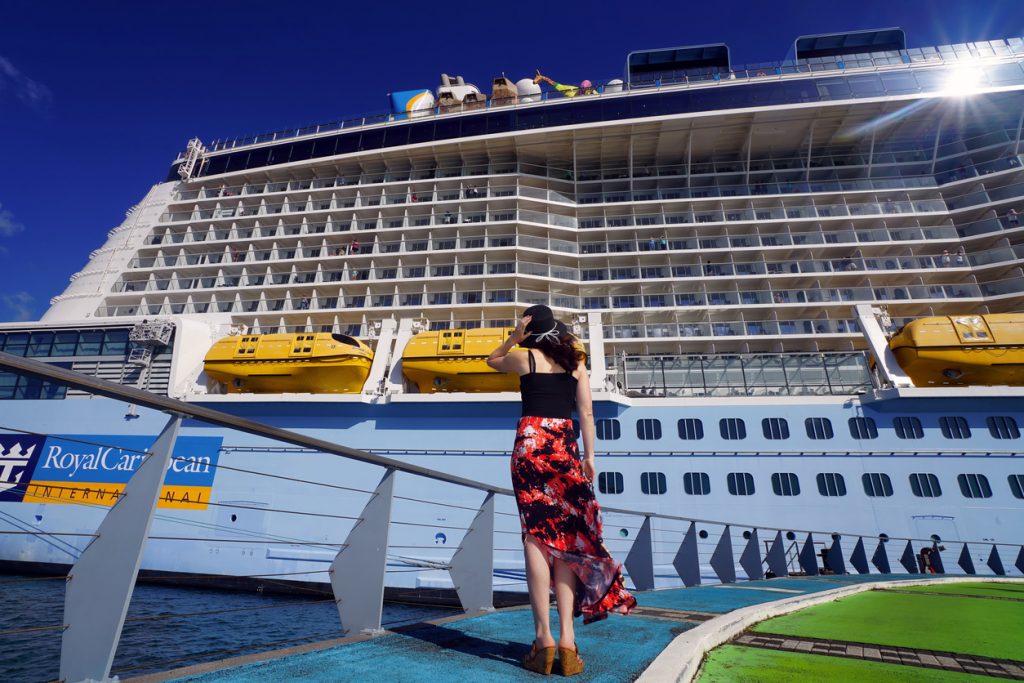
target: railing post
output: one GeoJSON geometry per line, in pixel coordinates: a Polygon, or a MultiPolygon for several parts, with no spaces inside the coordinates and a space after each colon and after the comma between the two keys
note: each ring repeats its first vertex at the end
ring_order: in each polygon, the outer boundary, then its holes
{"type": "Polygon", "coordinates": [[[710,559],[710,564],[722,583],[736,583],[736,577],[733,551],[731,541],[730,526],[726,525],[723,530],[718,543],[710,559]]]}
{"type": "Polygon", "coordinates": [[[987,566],[998,576],[1005,576],[1006,572],[996,545],[993,543],[987,562],[987,566]]]}
{"type": "Polygon", "coordinates": [[[480,508],[451,560],[449,571],[464,611],[493,611],[493,559],[494,537],[494,492],[488,492],[480,508]]]}
{"type": "Polygon", "coordinates": [[[864,544],[863,537],[859,537],[851,554],[850,560],[850,564],[856,569],[859,574],[866,574],[870,573],[864,544]]]}
{"type": "Polygon", "coordinates": [[[382,632],[381,626],[386,560],[394,484],[395,469],[388,469],[346,539],[345,544],[339,551],[331,565],[330,578],[343,630],[347,634],[367,633],[378,634],[382,632]]]}
{"type": "Polygon", "coordinates": [[[777,577],[784,577],[789,575],[788,567],[781,530],[779,530],[766,555],[765,560],[770,571],[777,577]]]}
{"type": "Polygon", "coordinates": [[[741,554],[739,562],[741,566],[747,574],[749,580],[757,580],[765,578],[762,566],[757,529],[753,528],[751,532],[746,546],[741,554]]]}
{"type": "Polygon", "coordinates": [[[645,516],[644,521],[630,550],[624,563],[627,571],[637,590],[642,591],[654,589],[655,581],[650,516],[645,516]]]}
{"type": "Polygon", "coordinates": [[[148,535],[182,418],[174,414],[169,420],[147,456],[126,485],[122,495],[104,518],[96,532],[96,536],[78,558],[68,575],[64,609],[65,630],[62,637],[60,663],[60,679],[69,683],[92,679],[98,681],[107,680],[119,640],[141,561],[144,543],[148,535]]]}
{"type": "Polygon", "coordinates": [[[833,534],[833,544],[828,550],[825,556],[825,566],[834,574],[846,574],[845,561],[842,554],[841,541],[841,536],[838,534],[833,534]]]}
{"type": "Polygon", "coordinates": [[[809,533],[798,556],[799,565],[806,575],[815,576],[819,574],[817,558],[814,547],[812,534],[809,533]]]}
{"type": "Polygon", "coordinates": [[[691,522],[678,551],[673,561],[673,565],[686,587],[700,585],[701,581],[696,529],[695,522],[691,522]]]}
{"type": "Polygon", "coordinates": [[[964,543],[958,560],[958,564],[967,575],[975,575],[976,572],[972,557],[969,550],[968,545],[964,543]]]}
{"type": "Polygon", "coordinates": [[[908,540],[900,559],[901,565],[905,568],[908,573],[913,574],[919,573],[919,570],[913,549],[911,540],[908,540]]]}
{"type": "Polygon", "coordinates": [[[892,573],[885,546],[885,542],[880,538],[871,560],[872,564],[883,574],[888,574],[892,573]]]}

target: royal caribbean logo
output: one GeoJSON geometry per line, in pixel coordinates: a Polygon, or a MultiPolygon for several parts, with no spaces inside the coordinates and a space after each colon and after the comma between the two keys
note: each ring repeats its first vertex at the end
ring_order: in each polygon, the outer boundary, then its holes
{"type": "MultiPolygon", "coordinates": [[[[148,450],[156,440],[155,436],[96,435],[57,435],[46,437],[0,436],[0,501],[63,504],[75,503],[109,505],[116,503],[132,475],[145,460],[148,450]]],[[[183,436],[177,438],[171,460],[168,466],[158,505],[165,508],[207,509],[223,438],[183,436]]]]}
{"type": "Polygon", "coordinates": [[[44,436],[22,435],[0,435],[0,501],[12,501],[17,502],[22,500],[33,470],[40,454],[45,440],[44,436]]]}

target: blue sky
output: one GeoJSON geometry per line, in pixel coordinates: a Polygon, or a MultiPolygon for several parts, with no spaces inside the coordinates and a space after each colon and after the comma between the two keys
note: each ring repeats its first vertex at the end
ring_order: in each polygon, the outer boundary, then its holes
{"type": "Polygon", "coordinates": [[[730,44],[734,64],[781,59],[797,35],[892,26],[905,28],[911,47],[1024,35],[1024,1],[872,0],[810,2],[642,3],[496,2],[265,2],[261,0],[154,3],[5,1],[0,9],[0,320],[37,319],[123,216],[166,172],[177,151],[194,135],[206,141],[384,111],[387,91],[436,86],[440,72],[459,74],[483,87],[502,72],[517,80],[538,68],[559,81],[600,80],[621,75],[625,54],[634,49],[722,42],[730,44]]]}

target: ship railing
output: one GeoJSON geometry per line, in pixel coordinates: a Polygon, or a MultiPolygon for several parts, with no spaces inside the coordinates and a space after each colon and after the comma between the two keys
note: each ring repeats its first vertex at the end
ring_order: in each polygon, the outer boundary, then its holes
{"type": "MultiPolygon", "coordinates": [[[[980,84],[1004,85],[1024,82],[1019,63],[1024,55],[1024,39],[1015,38],[950,46],[931,47],[853,55],[824,57],[797,61],[767,62],[750,65],[737,65],[731,68],[704,68],[626,84],[619,78],[595,81],[595,87],[570,99],[555,90],[516,99],[440,107],[413,113],[384,113],[248,136],[215,141],[208,146],[209,151],[214,152],[252,145],[397,122],[414,121],[487,109],[515,108],[553,101],[571,101],[648,92],[655,90],[680,90],[736,84],[775,81],[852,73],[891,72],[907,71],[923,66],[953,67],[967,65],[978,70],[980,84]]],[[[897,95],[912,94],[935,84],[927,80],[921,84],[894,78],[881,84],[884,94],[897,95]]],[[[832,86],[829,97],[849,97],[855,93],[837,83],[832,86]]],[[[864,94],[872,96],[880,94],[870,87],[864,94]]]]}
{"type": "MultiPolygon", "coordinates": [[[[768,396],[844,395],[864,394],[874,388],[867,352],[836,352],[768,354],[632,355],[611,356],[612,368],[616,389],[629,397],[768,396]]],[[[841,321],[825,321],[833,324],[841,321]]]]}
{"type": "MultiPolygon", "coordinates": [[[[45,423],[40,416],[29,424],[1,426],[6,466],[25,466],[37,448],[110,449],[103,458],[117,457],[131,476],[119,484],[83,483],[83,477],[41,481],[19,477],[4,495],[39,504],[76,505],[75,529],[54,528],[47,513],[32,519],[7,511],[0,539],[21,539],[21,551],[38,543],[73,563],[66,581],[63,620],[27,630],[61,633],[60,680],[108,680],[147,544],[157,556],[188,558],[191,567],[203,566],[200,558],[230,548],[282,558],[266,574],[162,574],[156,578],[234,581],[263,588],[289,581],[336,604],[342,634],[380,634],[386,582],[422,575],[426,586],[446,585],[466,612],[490,611],[495,603],[495,578],[522,571],[521,529],[512,490],[506,486],[473,480],[420,464],[440,451],[367,451],[187,402],[108,382],[35,360],[0,353],[1,370],[129,404],[130,435],[151,434],[167,418],[157,437],[83,437],[51,434],[32,427],[45,423]],[[245,482],[246,500],[236,500],[216,492],[214,475],[203,480],[171,479],[172,474],[219,472],[245,482]],[[333,479],[329,458],[343,458],[352,463],[344,480],[333,479]],[[287,473],[269,471],[259,452],[291,463],[287,473]],[[209,425],[231,431],[233,446],[209,437],[209,425]],[[304,521],[299,526],[265,522],[281,516],[304,521]],[[370,482],[379,481],[374,488],[356,486],[351,472],[370,482]],[[259,502],[273,490],[274,506],[259,502]],[[423,492],[426,479],[433,483],[429,495],[423,492]],[[183,426],[193,433],[179,436],[183,426]]],[[[1024,547],[1018,542],[892,536],[877,531],[798,528],[769,520],[715,520],[604,505],[605,544],[623,563],[632,586],[640,591],[788,575],[792,570],[792,544],[798,544],[797,564],[801,574],[890,573],[900,568],[911,575],[923,572],[922,551],[929,551],[931,571],[1003,576],[1024,569],[1024,547]]],[[[623,491],[621,474],[601,472],[596,483],[602,498],[623,491]]],[[[172,613],[142,619],[147,629],[160,620],[221,614],[220,610],[172,613]]],[[[642,486],[651,493],[666,493],[665,474],[643,473],[642,486]]],[[[708,476],[693,472],[687,485],[700,493],[708,492],[708,476]]],[[[752,476],[743,475],[729,485],[740,492],[753,491],[752,476]]],[[[522,578],[506,583],[524,602],[522,578]]],[[[980,480],[972,485],[983,495],[989,484],[980,480]]]]}

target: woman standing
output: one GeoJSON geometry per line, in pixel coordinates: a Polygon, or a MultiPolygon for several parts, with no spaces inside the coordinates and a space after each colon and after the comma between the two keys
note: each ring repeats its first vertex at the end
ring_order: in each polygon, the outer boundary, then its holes
{"type": "Polygon", "coordinates": [[[560,627],[557,651],[564,675],[575,675],[584,669],[575,644],[573,617],[583,615],[585,624],[605,618],[613,610],[627,615],[637,601],[626,591],[619,566],[603,546],[600,512],[593,490],[595,433],[590,385],[583,354],[565,325],[555,320],[548,306],[539,305],[529,308],[511,336],[488,356],[489,367],[521,376],[522,411],[511,461],[512,479],[522,525],[528,587],[535,625],[535,641],[523,664],[529,670],[550,674],[557,649],[549,621],[552,574],[560,627]],[[580,459],[572,418],[574,405],[579,414],[585,455],[580,459]],[[510,353],[517,344],[526,352],[510,353]]]}

